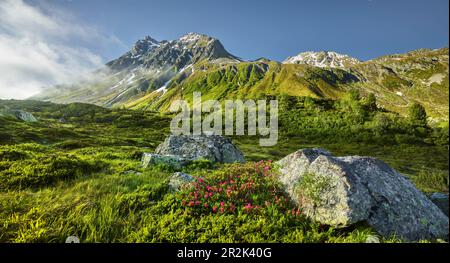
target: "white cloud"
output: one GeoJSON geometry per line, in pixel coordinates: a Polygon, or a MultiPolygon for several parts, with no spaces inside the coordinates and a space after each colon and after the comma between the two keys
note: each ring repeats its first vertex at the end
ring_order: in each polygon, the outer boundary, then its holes
{"type": "Polygon", "coordinates": [[[103,34],[94,28],[78,23],[72,15],[54,8],[44,8],[30,5],[22,0],[0,0],[0,98],[13,98],[22,99],[37,94],[42,88],[64,83],[69,83],[103,65],[102,58],[89,50],[90,45],[122,44],[116,38],[103,34]]]}

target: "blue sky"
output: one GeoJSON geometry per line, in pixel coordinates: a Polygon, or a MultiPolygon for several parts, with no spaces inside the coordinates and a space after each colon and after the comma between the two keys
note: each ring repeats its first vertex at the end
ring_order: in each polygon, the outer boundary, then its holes
{"type": "Polygon", "coordinates": [[[122,40],[125,46],[101,51],[107,59],[113,58],[124,51],[138,39],[148,35],[160,40],[177,38],[187,32],[203,33],[219,38],[230,52],[245,59],[255,59],[263,56],[277,60],[282,60],[301,51],[314,50],[331,50],[347,54],[365,60],[386,54],[402,52],[424,47],[433,48],[448,46],[449,30],[448,0],[341,0],[297,1],[281,0],[277,1],[251,0],[244,1],[230,0],[225,1],[203,0],[180,1],[174,0],[60,0],[53,3],[71,12],[84,22],[99,27],[122,40]]]}
{"type": "Polygon", "coordinates": [[[218,38],[229,52],[244,59],[251,60],[263,57],[280,61],[304,51],[334,51],[365,60],[392,53],[401,53],[420,48],[435,48],[448,47],[449,28],[448,0],[300,0],[296,1],[282,0],[273,1],[255,0],[98,0],[0,0],[0,79],[0,98],[25,98],[38,93],[45,87],[77,81],[81,78],[91,78],[91,72],[103,66],[105,62],[116,58],[130,49],[137,40],[149,35],[158,40],[173,40],[189,32],[203,33],[218,38]]]}

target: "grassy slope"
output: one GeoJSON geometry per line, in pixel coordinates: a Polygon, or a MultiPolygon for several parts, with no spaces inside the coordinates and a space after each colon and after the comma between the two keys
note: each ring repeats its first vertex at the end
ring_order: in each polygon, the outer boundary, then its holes
{"type": "MultiPolygon", "coordinates": [[[[257,214],[192,214],[190,209],[182,206],[179,197],[167,193],[167,178],[172,172],[161,167],[144,170],[139,167],[139,160],[143,151],[152,151],[165,137],[168,132],[168,119],[156,113],[115,109],[111,110],[84,104],[57,105],[39,102],[4,102],[0,103],[30,111],[41,120],[37,123],[26,123],[0,116],[0,155],[0,236],[0,242],[63,242],[67,236],[76,234],[84,241],[97,242],[153,242],[176,241],[207,242],[363,242],[373,231],[362,225],[352,229],[340,230],[324,228],[305,219],[289,216],[283,209],[276,207],[257,214]]],[[[299,126],[295,136],[283,127],[278,146],[270,148],[259,147],[257,138],[237,137],[233,139],[244,152],[248,160],[278,159],[291,152],[303,147],[325,147],[337,154],[366,154],[378,157],[408,175],[425,191],[441,191],[448,186],[448,148],[418,141],[385,143],[361,141],[342,142],[339,135],[332,137],[326,135],[313,137],[299,126]],[[447,185],[441,182],[441,178],[447,178],[447,185]]],[[[252,171],[253,163],[249,167],[241,166],[224,167],[196,166],[186,168],[186,172],[212,180],[221,176],[252,171]]],[[[314,122],[319,118],[323,119],[331,110],[322,111],[315,108],[299,110],[309,117],[301,119],[314,122]]],[[[347,130],[345,119],[334,118],[329,120],[347,130]]],[[[292,115],[282,116],[282,127],[284,118],[302,115],[294,111],[292,115]]],[[[316,102],[320,107],[331,107],[324,102],[316,102]]],[[[394,136],[388,133],[382,140],[394,136]]],[[[262,189],[271,186],[263,182],[262,189]]],[[[399,240],[389,238],[386,242],[399,240]]],[[[362,135],[365,131],[358,126],[362,135]]]]}
{"type": "Polygon", "coordinates": [[[368,81],[359,86],[365,90],[373,92],[379,95],[378,97],[383,106],[390,110],[402,113],[406,113],[406,109],[410,102],[417,101],[424,105],[429,115],[435,117],[439,117],[448,120],[449,73],[448,60],[449,51],[448,48],[434,50],[419,50],[410,52],[405,54],[385,56],[369,61],[357,66],[355,70],[361,72],[368,81]],[[399,91],[402,95],[397,94],[399,91]]]}
{"type": "Polygon", "coordinates": [[[197,66],[202,70],[197,70],[190,76],[186,79],[175,79],[168,85],[169,90],[159,98],[155,98],[154,94],[150,94],[141,99],[127,103],[125,106],[134,109],[145,109],[147,108],[156,110],[167,111],[173,101],[182,98],[188,101],[192,101],[192,92],[197,91],[202,92],[202,100],[216,99],[220,100],[231,99],[262,98],[268,95],[280,95],[320,97],[337,98],[343,95],[345,91],[344,87],[348,87],[349,83],[356,81],[355,77],[344,71],[338,69],[328,70],[302,65],[284,65],[274,62],[244,62],[239,64],[227,65],[217,65],[204,63],[197,66]]]}

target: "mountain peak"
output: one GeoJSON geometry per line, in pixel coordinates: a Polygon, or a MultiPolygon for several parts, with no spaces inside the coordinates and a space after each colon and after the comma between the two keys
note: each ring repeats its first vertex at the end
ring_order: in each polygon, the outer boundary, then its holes
{"type": "Polygon", "coordinates": [[[333,51],[321,51],[317,52],[313,51],[308,51],[300,53],[296,56],[290,57],[283,61],[283,64],[304,64],[323,68],[327,67],[336,68],[345,68],[361,63],[358,59],[351,57],[347,55],[338,53],[333,51]]]}
{"type": "Polygon", "coordinates": [[[201,34],[193,32],[190,32],[180,37],[179,40],[185,42],[194,42],[199,40],[203,38],[203,39],[205,38],[209,39],[213,39],[213,38],[207,35],[203,34],[201,34]]]}
{"type": "Polygon", "coordinates": [[[156,40],[150,36],[146,35],[148,36],[145,36],[143,40],[149,42],[156,43],[160,42],[156,40]]]}
{"type": "Polygon", "coordinates": [[[148,52],[160,46],[160,42],[156,40],[149,36],[144,37],[146,38],[137,41],[133,47],[130,52],[131,52],[132,56],[136,57],[148,52]]]}
{"type": "Polygon", "coordinates": [[[218,39],[202,34],[191,32],[182,36],[178,39],[169,41],[158,41],[149,36],[137,41],[130,51],[115,60],[108,62],[107,66],[114,71],[131,70],[138,68],[152,69],[157,70],[165,69],[173,67],[180,69],[204,59],[212,60],[221,59],[239,61],[239,59],[227,52],[218,39]]]}

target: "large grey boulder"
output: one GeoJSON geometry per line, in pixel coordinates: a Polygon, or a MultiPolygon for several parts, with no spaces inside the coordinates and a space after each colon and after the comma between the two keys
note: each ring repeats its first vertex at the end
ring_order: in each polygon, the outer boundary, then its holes
{"type": "Polygon", "coordinates": [[[144,153],[142,157],[141,163],[143,168],[146,168],[152,165],[156,165],[160,164],[165,165],[172,168],[176,170],[178,170],[190,163],[190,161],[186,159],[179,156],[171,155],[164,155],[149,153],[144,153]]]}
{"type": "Polygon", "coordinates": [[[34,117],[34,115],[26,111],[20,110],[13,110],[6,106],[0,108],[0,116],[8,116],[27,122],[35,122],[39,121],[34,117]]]}
{"type": "Polygon", "coordinates": [[[18,119],[27,122],[37,122],[37,120],[31,113],[21,110],[15,110],[11,113],[18,119]]]}
{"type": "Polygon", "coordinates": [[[357,156],[341,157],[335,157],[325,150],[321,149],[303,149],[289,155],[278,162],[280,166],[280,180],[293,201],[302,208],[305,214],[316,221],[336,227],[346,227],[357,222],[365,221],[369,224],[380,234],[386,237],[394,235],[408,241],[424,239],[447,238],[449,232],[448,217],[406,178],[383,162],[374,158],[357,156]]]}
{"type": "Polygon", "coordinates": [[[212,162],[228,163],[241,162],[245,161],[242,152],[234,145],[233,145],[229,139],[218,135],[179,135],[181,136],[170,135],[167,139],[157,147],[155,153],[162,155],[174,155],[179,156],[185,159],[192,160],[206,159],[212,162]]]}

